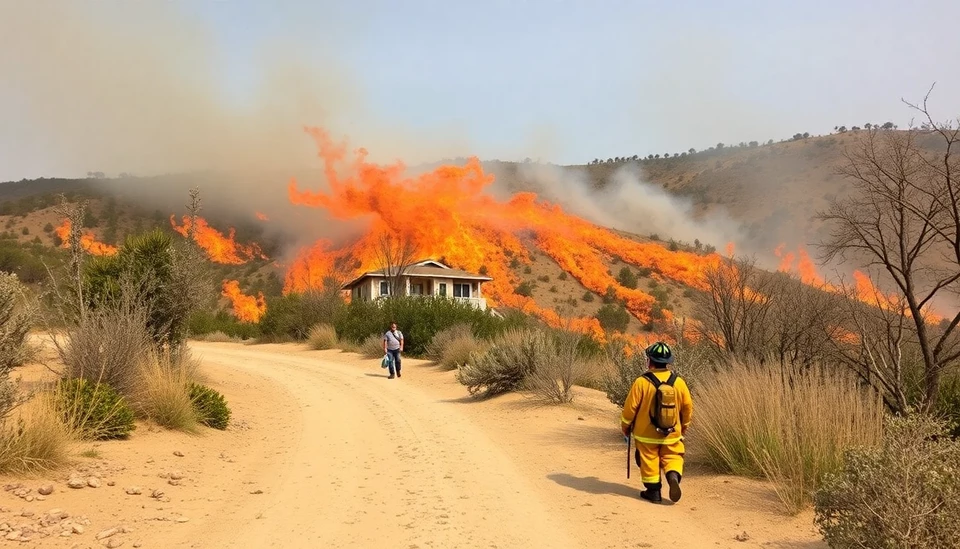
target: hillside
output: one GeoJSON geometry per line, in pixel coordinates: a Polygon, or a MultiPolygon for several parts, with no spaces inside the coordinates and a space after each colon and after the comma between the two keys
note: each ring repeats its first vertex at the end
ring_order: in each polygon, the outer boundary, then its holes
{"type": "MultiPolygon", "coordinates": [[[[754,146],[727,147],[667,158],[610,161],[562,168],[586,176],[586,194],[571,197],[529,177],[528,165],[494,162],[460,168],[423,168],[394,208],[405,221],[399,228],[418,240],[421,252],[469,269],[490,268],[495,279],[492,294],[501,305],[537,310],[566,317],[593,317],[604,303],[603,294],[612,290],[632,314],[628,332],[637,333],[656,328],[656,322],[690,315],[696,290],[684,269],[699,269],[710,262],[710,248],[674,241],[666,231],[646,238],[623,231],[595,230],[577,218],[514,198],[517,192],[534,191],[574,212],[595,193],[602,193],[625,167],[639,169],[643,179],[667,192],[679,202],[689,201],[692,221],[721,213],[745,229],[746,241],[735,243],[739,249],[760,250],[770,258],[781,243],[793,249],[816,240],[819,226],[812,216],[849,187],[835,172],[843,161],[843,149],[856,143],[860,132],[848,133],[754,146]],[[451,250],[459,235],[445,233],[435,240],[426,239],[424,224],[436,223],[439,231],[452,219],[460,219],[461,231],[472,243],[471,249],[451,250]],[[617,279],[624,268],[637,277],[636,289],[623,286],[617,279]],[[481,190],[490,182],[488,172],[497,175],[490,191],[501,199],[492,203],[481,190]],[[469,201],[497,219],[473,216],[469,201]],[[456,206],[437,206],[449,202],[441,192],[448,192],[456,206]]],[[[285,274],[300,264],[332,266],[345,260],[370,268],[372,233],[363,234],[347,219],[331,229],[331,217],[344,217],[335,201],[345,198],[303,191],[298,199],[309,208],[292,205],[290,199],[277,191],[278,175],[230,177],[212,174],[150,178],[42,180],[0,184],[0,220],[8,241],[14,239],[22,246],[56,246],[61,242],[53,229],[61,223],[52,207],[59,191],[90,200],[90,217],[86,229],[95,239],[112,245],[121,242],[126,234],[157,226],[171,231],[170,215],[182,216],[188,187],[204,188],[203,211],[217,240],[228,240],[237,246],[258,245],[265,257],[247,257],[215,266],[220,278],[240,280],[240,290],[248,294],[264,293],[267,297],[279,295],[285,274]],[[317,200],[326,201],[314,216],[317,200]]],[[[368,189],[362,176],[346,180],[353,196],[368,189]]],[[[605,224],[618,226],[618,218],[605,224]]]]}

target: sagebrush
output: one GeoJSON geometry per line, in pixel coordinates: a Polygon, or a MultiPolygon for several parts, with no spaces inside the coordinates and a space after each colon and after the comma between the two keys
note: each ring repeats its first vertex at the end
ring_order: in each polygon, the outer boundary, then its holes
{"type": "Polygon", "coordinates": [[[334,327],[328,324],[317,324],[311,328],[308,337],[308,342],[311,349],[318,350],[324,350],[336,348],[338,343],[338,338],[334,327]]]}
{"type": "Polygon", "coordinates": [[[468,363],[472,354],[485,350],[486,344],[474,336],[469,325],[460,324],[440,331],[436,333],[426,351],[426,357],[445,369],[452,370],[468,363]]]}
{"type": "Polygon", "coordinates": [[[909,549],[941,548],[952,549],[960,547],[957,526],[960,522],[960,440],[950,437],[951,424],[929,416],[916,414],[906,417],[889,417],[881,445],[851,448],[846,454],[841,469],[826,476],[816,494],[815,503],[815,522],[829,545],[837,549],[850,549],[867,547],[909,549]]]}

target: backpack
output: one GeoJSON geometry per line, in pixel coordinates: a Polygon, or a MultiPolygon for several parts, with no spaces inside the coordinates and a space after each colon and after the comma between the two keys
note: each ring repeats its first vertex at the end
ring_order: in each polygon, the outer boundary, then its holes
{"type": "Polygon", "coordinates": [[[674,384],[677,378],[676,373],[671,372],[669,377],[665,382],[661,382],[653,372],[645,372],[642,376],[652,383],[655,389],[654,401],[651,407],[651,421],[658,433],[665,436],[674,432],[679,419],[678,414],[678,396],[674,384]]]}

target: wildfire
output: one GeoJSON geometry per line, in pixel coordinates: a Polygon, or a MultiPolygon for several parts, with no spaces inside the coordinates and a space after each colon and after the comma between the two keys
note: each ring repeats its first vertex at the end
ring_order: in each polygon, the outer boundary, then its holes
{"type": "Polygon", "coordinates": [[[246,322],[257,323],[266,311],[266,303],[262,292],[255,297],[241,293],[239,282],[235,280],[228,280],[223,282],[222,295],[228,298],[232,303],[234,313],[238,320],[242,322],[246,322]]]}
{"type": "MultiPolygon", "coordinates": [[[[84,231],[81,235],[80,242],[81,248],[92,255],[101,256],[111,256],[117,253],[118,248],[102,242],[97,241],[92,233],[88,231],[84,231]]],[[[70,219],[64,219],[61,225],[54,230],[62,242],[61,247],[66,248],[70,247],[69,239],[72,226],[70,219]]]]}
{"type": "MultiPolygon", "coordinates": [[[[235,242],[235,229],[230,228],[227,236],[209,225],[205,219],[198,217],[193,233],[193,239],[207,254],[210,260],[219,263],[236,265],[245,263],[252,259],[258,258],[267,259],[255,243],[246,246],[235,242]]],[[[178,225],[175,216],[171,214],[170,221],[172,228],[185,237],[189,234],[191,226],[191,218],[184,215],[182,219],[183,225],[178,225]]]]}
{"type": "Polygon", "coordinates": [[[335,219],[370,218],[369,230],[358,240],[337,248],[322,240],[301,251],[288,270],[285,282],[285,292],[321,287],[325,277],[339,269],[354,274],[380,267],[377,260],[378,244],[385,234],[408,241],[422,257],[444,257],[451,266],[477,273],[482,267],[493,280],[485,286],[486,296],[496,305],[511,307],[536,315],[554,325],[573,323],[576,330],[598,334],[603,332],[594,318],[563,321],[555,311],[538,306],[531,298],[516,294],[515,288],[521,281],[510,266],[512,261],[531,262],[522,240],[532,239],[537,246],[588,289],[603,294],[610,286],[635,317],[646,323],[656,300],[641,290],[623,287],[609,274],[604,260],[615,256],[634,265],[648,267],[659,276],[701,288],[703,268],[720,260],[719,256],[670,251],[658,243],[638,243],[564,212],[561,207],[538,200],[534,193],[519,193],[507,201],[497,200],[485,191],[495,179],[484,171],[478,158],[471,158],[462,166],[445,165],[416,177],[405,177],[403,163],[381,166],[366,162],[367,150],[358,149],[350,162],[345,144],[336,144],[319,128],[305,128],[317,144],[330,192],[301,190],[294,178],[287,187],[291,203],[326,210],[335,219]]]}

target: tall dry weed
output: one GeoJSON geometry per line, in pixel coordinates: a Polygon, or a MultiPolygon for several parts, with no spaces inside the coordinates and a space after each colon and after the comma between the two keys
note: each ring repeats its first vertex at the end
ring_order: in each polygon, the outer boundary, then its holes
{"type": "Polygon", "coordinates": [[[139,384],[132,398],[136,410],[140,416],[147,418],[166,428],[190,432],[197,431],[198,420],[190,396],[190,384],[196,381],[199,363],[185,351],[174,354],[166,353],[154,353],[138,367],[139,384]]]}
{"type": "Polygon", "coordinates": [[[807,506],[824,475],[840,468],[845,450],[855,446],[869,446],[878,443],[882,432],[883,408],[879,397],[861,388],[856,380],[844,372],[828,370],[822,367],[800,368],[765,366],[752,362],[736,363],[702,380],[693,390],[695,444],[701,445],[713,465],[720,471],[768,479],[772,482],[785,510],[793,514],[807,506]]]}
{"type": "Polygon", "coordinates": [[[332,325],[320,323],[311,328],[307,337],[310,348],[316,350],[324,350],[336,348],[338,343],[338,339],[336,331],[332,325]]]}
{"type": "Polygon", "coordinates": [[[77,439],[67,426],[63,423],[58,415],[52,394],[39,394],[17,410],[16,414],[6,419],[0,427],[0,473],[11,473],[20,474],[54,469],[68,462],[71,444],[77,439]]]}
{"type": "Polygon", "coordinates": [[[427,347],[426,358],[434,362],[444,369],[453,370],[469,362],[471,354],[480,353],[486,348],[486,343],[477,339],[473,334],[471,327],[467,324],[457,324],[436,333],[427,347]]]}

